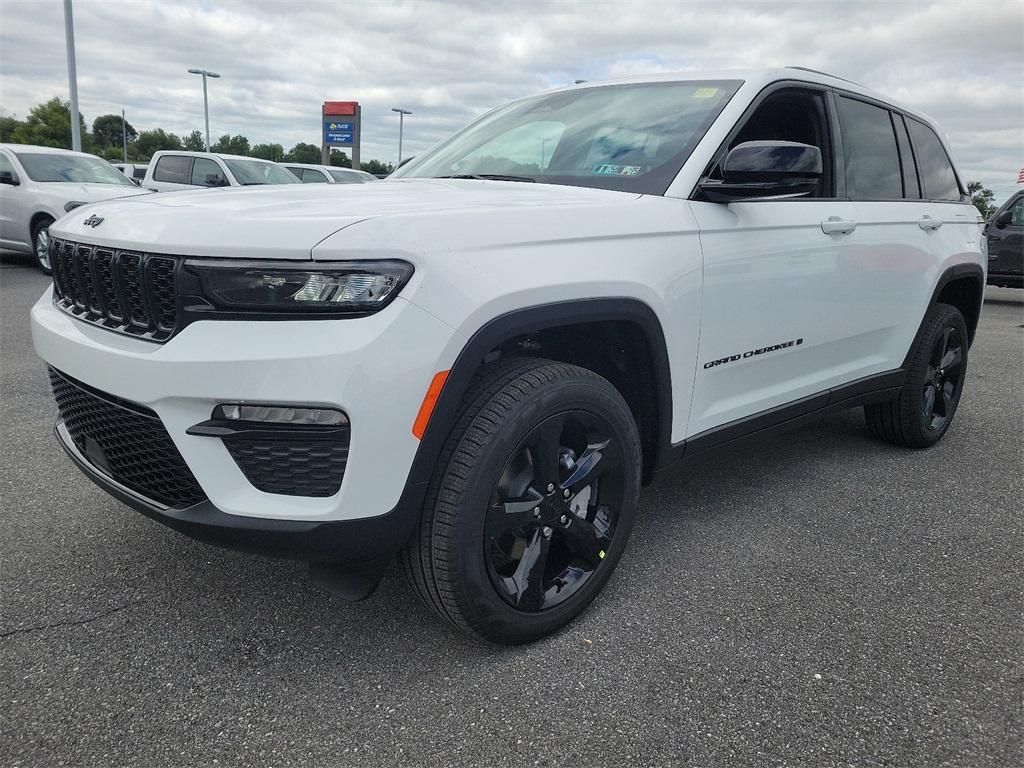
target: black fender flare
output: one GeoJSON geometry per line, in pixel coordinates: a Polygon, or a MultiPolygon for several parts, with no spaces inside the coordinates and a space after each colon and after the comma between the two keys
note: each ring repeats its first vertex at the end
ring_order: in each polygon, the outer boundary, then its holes
{"type": "Polygon", "coordinates": [[[485,323],[469,339],[451,367],[416,453],[397,509],[421,508],[427,488],[442,450],[457,420],[462,402],[475,373],[484,362],[487,355],[503,343],[519,336],[548,329],[583,323],[607,321],[625,321],[637,325],[646,336],[655,372],[654,386],[658,408],[655,467],[666,463],[671,452],[672,396],[670,367],[667,348],[660,320],[650,306],[639,299],[623,297],[571,300],[527,307],[503,314],[485,323]]]}
{"type": "MultiPolygon", "coordinates": [[[[967,277],[973,278],[977,284],[979,315],[984,301],[985,275],[983,268],[978,263],[964,263],[954,265],[946,269],[940,276],[936,282],[929,302],[926,308],[925,313],[938,302],[939,297],[946,286],[954,280],[967,277]]],[[[908,369],[911,362],[911,358],[923,331],[925,318],[923,315],[912,343],[901,365],[904,370],[908,369]]],[[[969,345],[973,342],[974,334],[972,330],[969,340],[969,345]]],[[[979,318],[975,318],[975,329],[979,318]]]]}

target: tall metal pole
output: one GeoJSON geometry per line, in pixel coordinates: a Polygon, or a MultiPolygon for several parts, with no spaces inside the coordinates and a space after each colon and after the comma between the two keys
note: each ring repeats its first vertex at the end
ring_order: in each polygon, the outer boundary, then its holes
{"type": "Polygon", "coordinates": [[[399,139],[398,160],[398,164],[401,165],[402,157],[403,134],[404,130],[404,116],[413,114],[408,110],[397,108],[392,108],[392,112],[397,112],[400,116],[400,130],[399,139]]]}
{"type": "Polygon", "coordinates": [[[78,98],[73,25],[73,14],[71,0],[64,0],[64,8],[66,44],[69,83],[72,141],[72,150],[81,152],[81,140],[79,118],[78,98]]]}
{"type": "Polygon", "coordinates": [[[211,145],[210,136],[208,102],[207,83],[207,73],[203,71],[202,76],[203,85],[204,105],[205,126],[206,140],[206,150],[209,154],[211,145]]]}
{"type": "Polygon", "coordinates": [[[402,156],[403,137],[404,129],[404,113],[400,113],[400,134],[399,138],[398,161],[399,165],[401,164],[402,156]]]}
{"type": "Polygon", "coordinates": [[[125,115],[125,111],[126,110],[122,109],[122,128],[123,150],[123,161],[126,165],[128,161],[127,149],[126,126],[125,115]]]}
{"type": "Polygon", "coordinates": [[[217,73],[200,69],[189,69],[188,72],[192,74],[202,75],[203,81],[204,111],[206,134],[206,151],[211,152],[208,100],[207,77],[218,78],[221,76],[217,73]]]}

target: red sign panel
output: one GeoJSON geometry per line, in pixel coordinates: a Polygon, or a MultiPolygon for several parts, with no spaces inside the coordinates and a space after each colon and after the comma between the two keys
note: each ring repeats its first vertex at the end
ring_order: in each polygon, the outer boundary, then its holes
{"type": "Polygon", "coordinates": [[[358,102],[327,101],[323,103],[323,115],[351,116],[355,115],[358,106],[358,102]]]}

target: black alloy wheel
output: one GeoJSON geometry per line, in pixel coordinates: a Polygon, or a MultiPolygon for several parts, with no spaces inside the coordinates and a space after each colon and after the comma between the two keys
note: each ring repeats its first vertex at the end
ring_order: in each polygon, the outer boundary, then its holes
{"type": "Polygon", "coordinates": [[[969,335],[963,315],[958,308],[938,302],[930,307],[907,359],[904,384],[891,400],[864,405],[864,412],[869,431],[877,438],[894,444],[912,448],[927,448],[941,440],[950,427],[964,389],[968,362],[969,335]]]}
{"type": "Polygon", "coordinates": [[[407,578],[425,604],[456,627],[496,643],[515,644],[533,641],[561,628],[586,608],[606,584],[624,552],[636,516],[641,480],[642,457],[636,420],[621,393],[598,373],[575,365],[536,358],[511,357],[482,367],[462,401],[461,411],[440,455],[427,493],[419,530],[398,556],[407,578]]]}
{"type": "Polygon", "coordinates": [[[611,546],[624,495],[622,456],[610,426],[598,415],[582,411],[570,411],[550,417],[530,433],[507,462],[493,490],[485,524],[484,543],[488,574],[499,596],[518,611],[537,612],[555,607],[576,593],[601,566],[611,546]]]}
{"type": "Polygon", "coordinates": [[[964,342],[957,327],[947,326],[935,341],[925,374],[925,384],[922,395],[922,414],[926,428],[933,431],[942,429],[952,415],[954,405],[957,401],[963,376],[964,342]]]}

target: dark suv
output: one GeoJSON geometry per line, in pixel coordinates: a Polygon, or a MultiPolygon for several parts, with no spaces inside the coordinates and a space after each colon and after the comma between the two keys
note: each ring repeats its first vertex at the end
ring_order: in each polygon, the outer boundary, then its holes
{"type": "Polygon", "coordinates": [[[988,284],[998,286],[1024,288],[1024,228],[1024,190],[1016,193],[990,218],[985,227],[985,233],[988,243],[988,284]]]}

